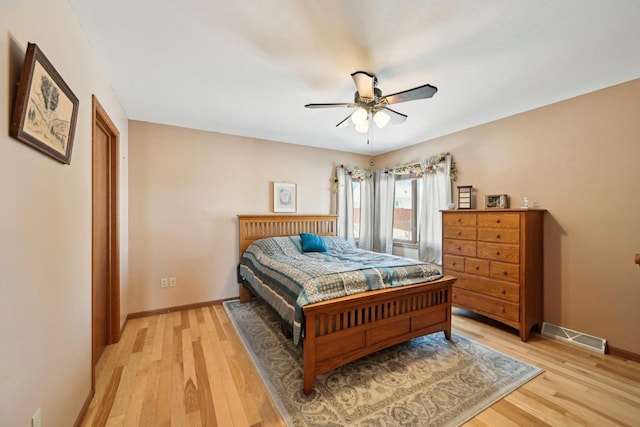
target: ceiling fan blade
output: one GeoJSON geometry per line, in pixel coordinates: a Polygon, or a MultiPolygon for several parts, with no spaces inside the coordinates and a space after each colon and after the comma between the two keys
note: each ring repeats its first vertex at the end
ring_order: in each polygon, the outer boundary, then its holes
{"type": "Polygon", "coordinates": [[[387,107],[384,108],[384,109],[386,113],[390,116],[390,122],[393,124],[398,124],[402,123],[406,120],[408,116],[406,115],[393,110],[387,107]]]}
{"type": "Polygon", "coordinates": [[[344,128],[349,127],[352,125],[353,125],[351,118],[353,114],[352,112],[351,114],[344,119],[335,126],[338,128],[344,128]]]}
{"type": "Polygon", "coordinates": [[[348,107],[353,108],[357,107],[357,104],[353,103],[319,103],[317,104],[306,104],[305,107],[308,108],[325,108],[344,107],[348,107]]]}
{"type": "Polygon", "coordinates": [[[437,91],[437,87],[428,84],[418,87],[382,97],[380,102],[386,104],[393,104],[432,97],[437,91]]]}
{"type": "Polygon", "coordinates": [[[374,87],[377,81],[377,79],[375,75],[362,71],[357,71],[351,74],[351,75],[357,88],[358,93],[360,97],[370,98],[374,98],[374,87]]]}

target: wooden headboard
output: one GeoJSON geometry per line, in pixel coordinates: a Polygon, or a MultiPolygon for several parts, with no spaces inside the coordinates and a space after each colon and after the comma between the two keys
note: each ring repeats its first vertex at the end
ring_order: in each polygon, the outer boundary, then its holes
{"type": "Polygon", "coordinates": [[[337,215],[300,215],[265,214],[261,215],[238,215],[239,223],[239,251],[240,257],[251,243],[256,240],[267,237],[296,235],[303,232],[321,235],[329,235],[333,236],[337,235],[337,215]]]}

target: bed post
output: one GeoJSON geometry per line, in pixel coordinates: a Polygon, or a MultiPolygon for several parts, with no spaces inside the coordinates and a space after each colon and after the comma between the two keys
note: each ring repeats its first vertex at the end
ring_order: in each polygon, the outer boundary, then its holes
{"type": "Polygon", "coordinates": [[[303,346],[303,391],[306,396],[311,392],[315,378],[315,362],[316,364],[315,355],[316,351],[315,346],[315,336],[316,332],[315,327],[315,313],[305,314],[305,334],[303,346]]]}
{"type": "Polygon", "coordinates": [[[245,303],[250,301],[252,296],[251,292],[241,283],[239,283],[239,298],[241,303],[245,303]]]}

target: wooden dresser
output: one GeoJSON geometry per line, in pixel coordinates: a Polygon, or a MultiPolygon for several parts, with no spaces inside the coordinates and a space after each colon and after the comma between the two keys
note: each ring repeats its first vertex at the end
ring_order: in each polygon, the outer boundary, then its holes
{"type": "Polygon", "coordinates": [[[518,329],[521,340],[526,341],[533,326],[542,327],[543,303],[543,220],[545,209],[500,209],[496,210],[459,210],[443,211],[443,274],[459,277],[453,285],[453,305],[481,314],[518,329]]]}

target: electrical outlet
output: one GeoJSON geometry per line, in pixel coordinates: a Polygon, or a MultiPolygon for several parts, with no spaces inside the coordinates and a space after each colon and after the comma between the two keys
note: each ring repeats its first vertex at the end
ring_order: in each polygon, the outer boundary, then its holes
{"type": "Polygon", "coordinates": [[[168,286],[168,279],[166,278],[161,278],[161,288],[167,288],[168,286]]]}
{"type": "Polygon", "coordinates": [[[42,426],[41,413],[41,408],[38,408],[32,417],[31,423],[31,427],[40,427],[42,426]]]}
{"type": "Polygon", "coordinates": [[[177,283],[177,279],[174,277],[173,277],[169,279],[169,286],[172,287],[176,287],[177,283]]]}

